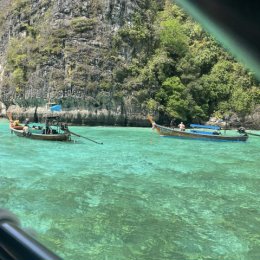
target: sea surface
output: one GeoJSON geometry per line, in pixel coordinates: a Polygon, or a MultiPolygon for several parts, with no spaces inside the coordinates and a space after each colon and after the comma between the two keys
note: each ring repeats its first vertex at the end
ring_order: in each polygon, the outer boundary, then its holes
{"type": "Polygon", "coordinates": [[[260,137],[250,136],[246,143],[234,142],[218,142],[169,138],[161,138],[150,128],[96,127],[71,127],[71,131],[104,144],[100,145],[85,139],[76,137],[73,142],[49,142],[24,139],[11,134],[6,120],[0,119],[0,207],[9,209],[19,217],[23,228],[33,228],[38,235],[38,239],[49,248],[66,260],[260,260],[260,137]]]}

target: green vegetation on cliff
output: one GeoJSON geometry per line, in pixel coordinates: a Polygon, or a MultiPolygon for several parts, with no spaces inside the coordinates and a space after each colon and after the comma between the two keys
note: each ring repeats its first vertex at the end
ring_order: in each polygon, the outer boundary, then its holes
{"type": "MultiPolygon", "coordinates": [[[[41,15],[35,16],[37,10],[33,9],[32,1],[20,0],[14,0],[9,7],[6,17],[13,21],[15,30],[7,46],[5,66],[1,88],[1,100],[12,99],[19,100],[23,99],[36,101],[36,96],[32,88],[43,89],[38,102],[50,97],[60,101],[66,108],[86,108],[90,106],[110,109],[117,104],[123,105],[125,99],[131,99],[142,112],[159,114],[161,119],[166,121],[172,119],[197,122],[206,120],[212,115],[223,116],[227,114],[236,113],[242,117],[248,114],[259,104],[260,96],[259,84],[254,78],[252,74],[247,71],[236,61],[211,37],[196,23],[178,7],[168,0],[136,1],[136,6],[125,20],[126,3],[121,2],[120,11],[117,18],[112,7],[105,16],[103,13],[105,8],[101,2],[90,1],[85,9],[82,3],[74,4],[66,20],[56,22],[57,8],[55,1],[47,0],[37,4],[41,15]],[[105,32],[105,28],[113,27],[117,23],[116,29],[112,32],[105,32]],[[87,47],[86,43],[90,43],[92,47],[87,47]],[[20,21],[15,20],[18,14],[20,21]]],[[[3,11],[0,11],[1,22],[0,27],[5,27],[3,11]]],[[[66,6],[64,13],[69,13],[66,6]]]]}
{"type": "MultiPolygon", "coordinates": [[[[236,113],[243,117],[252,111],[259,101],[260,93],[259,84],[250,73],[245,70],[242,65],[236,61],[211,37],[202,30],[202,28],[176,6],[167,1],[163,11],[157,13],[153,22],[152,30],[149,30],[150,39],[153,39],[153,47],[152,52],[146,52],[145,60],[142,53],[136,54],[135,58],[124,64],[122,70],[131,72],[130,68],[137,66],[138,75],[131,75],[131,73],[125,73],[126,77],[120,79],[122,88],[129,88],[129,82],[132,89],[137,97],[139,92],[146,90],[146,98],[142,95],[142,100],[146,100],[147,109],[152,113],[159,112],[162,117],[171,118],[188,121],[200,121],[207,120],[210,115],[214,114],[218,116],[223,116],[227,114],[236,113]]],[[[129,47],[138,45],[138,41],[133,43],[132,31],[137,25],[134,24],[131,28],[123,26],[124,36],[127,35],[126,31],[129,30],[128,38],[122,37],[120,31],[118,32],[126,46],[127,42],[129,47]]],[[[143,16],[139,25],[143,29],[149,28],[150,22],[149,17],[143,16]]]]}

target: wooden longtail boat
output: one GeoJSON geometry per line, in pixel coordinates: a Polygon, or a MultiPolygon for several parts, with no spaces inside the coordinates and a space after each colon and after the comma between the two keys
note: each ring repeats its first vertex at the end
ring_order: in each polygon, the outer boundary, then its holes
{"type": "Polygon", "coordinates": [[[156,130],[160,136],[168,137],[172,137],[190,139],[212,140],[215,141],[245,141],[248,139],[248,135],[246,133],[244,134],[240,134],[232,136],[230,135],[224,135],[219,131],[220,127],[216,126],[196,125],[190,125],[195,128],[211,129],[215,131],[211,132],[213,131],[204,131],[195,129],[191,129],[183,131],[159,125],[154,122],[151,116],[148,116],[148,119],[152,125],[153,129],[157,129],[156,130]]]}
{"type": "Polygon", "coordinates": [[[12,118],[10,114],[8,115],[10,122],[10,128],[11,132],[20,137],[22,137],[30,139],[40,140],[55,141],[68,141],[71,139],[71,135],[69,130],[68,129],[64,124],[56,122],[55,126],[51,125],[52,120],[57,120],[58,118],[57,116],[53,117],[46,117],[46,121],[44,125],[40,127],[38,126],[33,126],[17,124],[17,121],[12,120],[12,118]]]}
{"type": "Polygon", "coordinates": [[[69,141],[70,139],[70,134],[68,133],[49,134],[35,133],[30,132],[30,129],[28,133],[26,133],[22,130],[18,130],[16,129],[10,128],[12,132],[13,133],[20,137],[23,137],[31,139],[41,140],[54,141],[69,141]]]}

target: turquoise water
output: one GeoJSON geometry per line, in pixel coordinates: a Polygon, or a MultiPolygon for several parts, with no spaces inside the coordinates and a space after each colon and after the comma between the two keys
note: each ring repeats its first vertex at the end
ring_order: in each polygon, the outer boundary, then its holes
{"type": "Polygon", "coordinates": [[[194,140],[185,140],[170,138],[161,138],[149,128],[75,127],[70,128],[75,132],[105,144],[99,145],[77,137],[75,143],[36,141],[20,138],[10,134],[7,121],[0,120],[0,207],[8,208],[19,217],[24,227],[32,227],[38,234],[38,239],[66,260],[217,260],[221,259],[232,260],[260,260],[260,160],[259,156],[260,138],[251,136],[246,143],[213,142],[194,140]]]}

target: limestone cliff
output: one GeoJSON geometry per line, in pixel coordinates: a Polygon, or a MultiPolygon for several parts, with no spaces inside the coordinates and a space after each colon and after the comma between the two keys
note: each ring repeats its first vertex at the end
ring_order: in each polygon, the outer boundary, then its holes
{"type": "Polygon", "coordinates": [[[149,112],[156,115],[159,123],[167,124],[172,120],[191,122],[205,122],[212,116],[222,117],[228,114],[237,114],[241,123],[256,128],[260,128],[259,115],[259,102],[260,92],[259,83],[255,77],[225,51],[222,47],[171,0],[41,0],[0,0],[0,105],[2,114],[6,108],[21,119],[29,116],[32,120],[36,112],[40,118],[46,113],[46,103],[61,103],[63,110],[62,115],[68,123],[76,124],[101,125],[148,126],[146,116],[149,112]]]}
{"type": "Polygon", "coordinates": [[[142,108],[142,102],[135,97],[131,92],[120,91],[120,82],[123,76],[116,75],[117,69],[129,60],[136,51],[136,47],[122,46],[115,48],[118,30],[124,26],[131,24],[134,17],[138,14],[144,15],[146,11],[151,9],[155,12],[163,7],[163,1],[133,0],[77,0],[73,1],[67,0],[19,0],[5,1],[1,0],[0,29],[0,98],[6,107],[23,117],[32,116],[37,106],[39,112],[43,114],[46,102],[62,103],[68,122],[83,124],[138,125],[146,125],[145,112],[142,108]]]}

